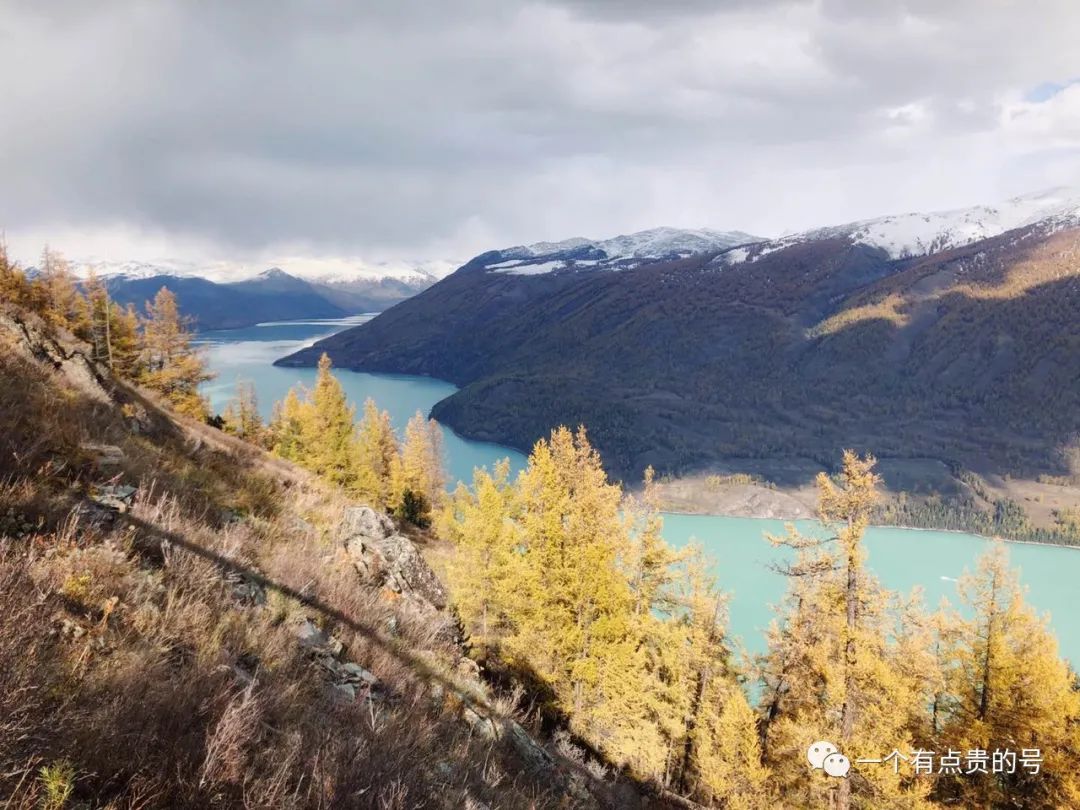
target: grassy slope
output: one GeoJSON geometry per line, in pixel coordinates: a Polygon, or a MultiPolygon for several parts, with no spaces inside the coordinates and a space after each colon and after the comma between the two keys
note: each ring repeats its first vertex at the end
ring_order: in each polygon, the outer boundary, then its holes
{"type": "Polygon", "coordinates": [[[347,501],[302,472],[207,427],[175,419],[141,393],[110,382],[112,401],[105,401],[44,362],[26,357],[15,334],[0,328],[0,802],[16,808],[37,807],[50,788],[41,767],[73,768],[75,798],[95,807],[462,807],[559,807],[591,804],[588,792],[570,800],[560,779],[531,773],[518,750],[478,733],[461,718],[466,703],[497,718],[509,716],[510,706],[492,698],[478,681],[455,674],[462,651],[387,593],[362,586],[333,536],[347,501]],[[397,698],[373,703],[337,700],[296,642],[296,625],[307,617],[344,642],[347,657],[373,672],[397,698]],[[94,487],[112,481],[139,487],[131,512],[111,518],[87,499],[94,487]],[[268,604],[259,610],[237,599],[227,575],[265,583],[268,604]],[[123,456],[117,465],[100,460],[102,444],[118,447],[123,456]]]}

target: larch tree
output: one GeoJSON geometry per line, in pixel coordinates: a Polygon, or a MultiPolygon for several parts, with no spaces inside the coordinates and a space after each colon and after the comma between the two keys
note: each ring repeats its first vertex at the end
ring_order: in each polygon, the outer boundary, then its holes
{"type": "Polygon", "coordinates": [[[223,430],[258,445],[266,444],[266,427],[259,412],[255,385],[250,381],[237,381],[235,396],[227,405],[223,414],[223,430]]]}
{"type": "Polygon", "coordinates": [[[303,438],[307,463],[313,471],[333,482],[348,486],[353,482],[353,443],[355,411],[349,404],[340,383],[331,371],[332,364],[328,355],[324,352],[319,360],[316,381],[310,399],[311,408],[306,414],[309,418],[303,422],[303,438]]]}
{"type": "Polygon", "coordinates": [[[379,410],[374,401],[369,397],[364,404],[363,415],[356,429],[353,449],[354,465],[353,490],[363,499],[381,509],[387,508],[391,500],[391,479],[399,449],[388,412],[379,410]]]}
{"type": "Polygon", "coordinates": [[[620,512],[621,490],[608,482],[598,455],[589,444],[583,428],[574,433],[562,426],[535,444],[526,469],[520,476],[522,562],[509,612],[512,626],[502,645],[512,662],[550,686],[557,709],[570,716],[572,725],[595,741],[616,761],[625,761],[635,746],[625,743],[626,721],[615,698],[636,689],[633,595],[621,564],[627,552],[626,526],[620,512]]]}
{"type": "Polygon", "coordinates": [[[279,457],[307,466],[305,439],[305,425],[309,423],[311,406],[305,399],[301,399],[302,392],[293,386],[288,392],[284,400],[275,403],[269,428],[270,443],[272,452],[279,457]]]}
{"type": "Polygon", "coordinates": [[[805,752],[812,741],[824,739],[833,742],[850,761],[882,759],[894,751],[909,752],[917,747],[910,728],[910,706],[930,703],[931,696],[921,690],[919,681],[906,675],[900,668],[892,597],[867,570],[862,539],[876,496],[877,476],[873,473],[874,460],[846,451],[838,481],[819,475],[820,517],[827,537],[806,537],[791,528],[786,537],[772,539],[775,544],[795,549],[795,561],[785,569],[791,583],[778,619],[768,631],[769,648],[761,663],[764,760],[774,775],[778,791],[795,806],[833,806],[839,808],[928,808],[929,781],[881,764],[854,765],[848,779],[832,779],[805,766],[805,752]]]}
{"type": "Polygon", "coordinates": [[[160,393],[173,404],[178,411],[194,418],[205,419],[209,413],[208,405],[198,390],[201,384],[213,378],[213,374],[208,371],[203,354],[194,344],[190,321],[181,315],[175,295],[166,287],[161,287],[152,302],[147,302],[145,315],[142,321],[143,347],[141,360],[142,370],[139,381],[147,387],[160,393]]]}
{"type": "Polygon", "coordinates": [[[47,302],[44,316],[54,325],[73,331],[79,322],[81,296],[68,262],[57,252],[46,246],[42,253],[38,273],[38,279],[47,302]]]}
{"type": "Polygon", "coordinates": [[[391,505],[397,514],[416,525],[425,526],[430,523],[433,515],[442,507],[446,482],[443,459],[442,434],[437,422],[426,418],[418,411],[407,423],[400,453],[394,464],[391,474],[391,505]]]}
{"type": "Polygon", "coordinates": [[[731,810],[771,810],[779,805],[775,793],[770,784],[770,772],[762,763],[757,724],[757,716],[749,704],[741,688],[731,685],[726,694],[707,703],[707,711],[699,715],[699,724],[695,729],[695,768],[698,778],[696,795],[711,804],[715,803],[731,810]]]}
{"type": "Polygon", "coordinates": [[[507,620],[506,611],[518,576],[520,525],[517,519],[517,494],[509,475],[509,459],[496,463],[493,474],[482,468],[475,469],[471,489],[460,484],[447,504],[441,526],[443,533],[455,544],[455,554],[447,567],[456,611],[473,640],[485,646],[504,632],[507,620]]]}
{"type": "Polygon", "coordinates": [[[992,766],[981,772],[942,776],[937,793],[949,806],[1051,808],[1080,807],[1080,774],[1075,766],[1080,759],[1080,694],[1076,677],[1059,655],[1056,639],[1045,620],[1026,604],[1017,574],[1009,568],[1005,545],[999,542],[979,560],[975,573],[963,576],[958,587],[966,615],[953,616],[945,675],[947,699],[943,703],[944,718],[940,746],[963,752],[982,751],[989,757],[996,751],[1010,751],[1022,761],[995,773],[992,766]],[[1037,770],[1031,763],[1036,751],[1040,760],[1037,770]]]}
{"type": "Polygon", "coordinates": [[[11,259],[5,242],[0,237],[0,302],[6,302],[33,309],[34,286],[20,267],[11,259]]]}

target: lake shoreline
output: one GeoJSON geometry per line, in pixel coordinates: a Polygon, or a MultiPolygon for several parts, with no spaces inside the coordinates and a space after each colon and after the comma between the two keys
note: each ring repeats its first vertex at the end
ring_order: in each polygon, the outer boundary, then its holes
{"type": "MultiPolygon", "coordinates": [[[[1080,544],[1069,544],[1017,539],[1005,537],[990,536],[962,529],[939,528],[898,524],[869,524],[868,529],[895,529],[907,531],[953,534],[979,538],[990,542],[999,541],[1011,544],[1068,549],[1080,551],[1080,544]]],[[[696,517],[739,518],[751,520],[775,520],[790,524],[806,521],[817,522],[814,517],[785,518],[759,514],[690,511],[666,508],[661,508],[661,514],[683,517],[696,517]]]]}

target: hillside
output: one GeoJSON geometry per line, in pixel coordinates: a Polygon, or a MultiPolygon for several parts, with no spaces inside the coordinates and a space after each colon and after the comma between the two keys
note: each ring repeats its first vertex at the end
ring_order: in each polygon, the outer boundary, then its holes
{"type": "Polygon", "coordinates": [[[25,312],[0,302],[0,803],[13,808],[50,807],[609,807],[641,806],[637,788],[615,775],[598,776],[565,755],[578,749],[546,743],[515,709],[515,699],[492,691],[467,659],[442,586],[419,554],[436,541],[426,532],[401,527],[292,465],[205,425],[177,417],[147,393],[115,380],[89,359],[90,349],[25,312]]]}
{"type": "MultiPolygon", "coordinates": [[[[959,470],[974,471],[990,482],[1014,478],[1076,481],[1080,359],[1080,229],[1052,201],[1045,217],[1025,226],[937,252],[889,251],[862,238],[867,227],[830,230],[672,259],[663,258],[614,271],[560,267],[541,274],[502,273],[503,253],[484,254],[424,293],[361,326],[340,333],[279,362],[306,365],[325,350],[337,365],[360,370],[425,374],[450,380],[463,389],[437,405],[432,414],[464,435],[526,448],[554,424],[585,422],[610,471],[636,481],[646,465],[683,477],[716,471],[759,473],[779,460],[804,460],[790,486],[806,485],[841,445],[868,450],[887,460],[927,460],[953,488],[965,489],[955,477],[959,470]]],[[[929,218],[919,244],[936,246],[938,221],[929,218]]]]}

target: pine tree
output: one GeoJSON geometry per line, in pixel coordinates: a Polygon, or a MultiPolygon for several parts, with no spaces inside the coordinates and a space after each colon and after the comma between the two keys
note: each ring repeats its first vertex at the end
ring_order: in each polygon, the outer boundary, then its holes
{"type": "Polygon", "coordinates": [[[175,295],[166,287],[162,287],[152,302],[147,303],[145,316],[142,322],[143,340],[141,384],[165,396],[179,412],[203,420],[209,415],[208,405],[198,390],[199,386],[214,377],[207,369],[203,355],[193,344],[189,318],[181,317],[175,295]]]}
{"type": "Polygon", "coordinates": [[[391,502],[391,478],[399,450],[389,414],[385,411],[379,411],[374,401],[370,397],[365,401],[363,415],[356,429],[353,453],[355,474],[353,488],[362,499],[379,508],[386,508],[391,502]]]}
{"type": "Polygon", "coordinates": [[[965,752],[1011,749],[1019,757],[1025,749],[1040,751],[1042,761],[1038,775],[1019,765],[1014,773],[978,773],[941,779],[937,794],[950,805],[990,807],[1060,808],[1080,806],[1080,775],[1075,766],[1080,757],[1080,694],[1075,675],[1058,655],[1057,641],[1045,622],[1025,601],[1016,573],[1009,569],[1005,545],[999,542],[979,560],[975,574],[963,576],[958,589],[970,619],[953,615],[946,669],[946,691],[941,746],[965,752]]]}

